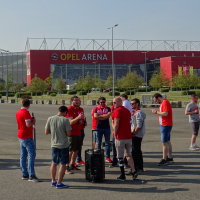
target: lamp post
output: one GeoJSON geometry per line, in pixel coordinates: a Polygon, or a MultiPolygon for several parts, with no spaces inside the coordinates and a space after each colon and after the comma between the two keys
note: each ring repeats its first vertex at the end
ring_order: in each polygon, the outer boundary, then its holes
{"type": "Polygon", "coordinates": [[[146,59],[146,54],[150,51],[145,51],[147,52],[141,52],[145,54],[145,75],[146,89],[146,95],[147,93],[147,72],[146,59]]]}
{"type": "Polygon", "coordinates": [[[117,24],[113,26],[108,28],[108,29],[112,29],[112,63],[113,77],[113,98],[115,98],[115,90],[114,92],[115,86],[115,81],[114,83],[115,79],[114,68],[114,59],[113,46],[113,28],[119,25],[117,24]]]}
{"type": "MultiPolygon", "coordinates": [[[[93,62],[94,65],[95,63],[95,88],[96,86],[96,65],[97,61],[93,62]]],[[[95,94],[96,92],[96,87],[95,89],[95,94]]]]}

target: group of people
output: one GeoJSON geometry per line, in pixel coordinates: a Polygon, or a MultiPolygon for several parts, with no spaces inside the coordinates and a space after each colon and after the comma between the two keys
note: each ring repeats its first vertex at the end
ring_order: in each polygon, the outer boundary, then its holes
{"type": "MultiPolygon", "coordinates": [[[[126,175],[132,175],[133,179],[137,178],[139,172],[143,172],[143,158],[141,148],[142,140],[145,134],[145,123],[146,115],[140,108],[140,100],[136,98],[132,99],[130,103],[125,93],[120,96],[113,99],[113,105],[111,108],[106,105],[106,99],[103,97],[99,97],[98,104],[91,112],[93,122],[91,127],[94,131],[93,139],[94,137],[93,146],[94,148],[101,149],[103,134],[105,139],[106,157],[106,162],[111,163],[110,167],[120,166],[121,175],[117,179],[122,181],[126,181],[126,175]],[[112,119],[112,126],[113,130],[112,134],[113,154],[113,161],[110,157],[110,137],[111,131],[109,119],[112,119]],[[130,171],[125,175],[124,167],[130,167],[130,171]]],[[[61,183],[65,174],[73,174],[74,171],[80,171],[78,167],[80,164],[84,165],[85,164],[81,157],[81,149],[84,137],[84,129],[87,124],[83,108],[80,107],[82,101],[76,96],[71,97],[71,104],[68,108],[64,106],[59,107],[57,115],[48,118],[45,128],[45,135],[51,134],[52,162],[51,169],[50,167],[52,181],[51,185],[59,189],[68,187],[68,184],[61,183]],[[58,164],[60,165],[57,182],[55,178],[58,164]]],[[[41,181],[35,176],[34,165],[36,154],[35,144],[33,138],[33,126],[37,120],[31,116],[28,110],[30,106],[30,102],[27,98],[22,101],[22,108],[18,111],[16,115],[18,126],[18,138],[20,142],[21,151],[20,166],[22,174],[22,179],[36,182],[41,181]],[[27,157],[28,153],[28,171],[26,165],[27,157]]],[[[170,135],[173,125],[171,104],[168,100],[163,98],[161,94],[157,93],[153,95],[153,99],[160,105],[159,110],[154,109],[150,110],[153,114],[157,114],[160,126],[161,138],[163,149],[163,157],[158,164],[159,166],[174,162],[172,155],[172,146],[170,140],[170,135]]],[[[185,114],[189,115],[189,119],[193,132],[190,149],[195,150],[199,149],[195,143],[199,128],[199,118],[197,102],[198,99],[196,95],[191,95],[191,102],[186,108],[185,114]]]]}

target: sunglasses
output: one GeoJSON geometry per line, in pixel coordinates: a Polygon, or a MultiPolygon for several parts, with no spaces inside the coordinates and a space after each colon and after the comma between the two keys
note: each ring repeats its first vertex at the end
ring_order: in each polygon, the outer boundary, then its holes
{"type": "Polygon", "coordinates": [[[100,102],[100,104],[104,103],[106,102],[100,102]]]}
{"type": "Polygon", "coordinates": [[[131,105],[137,104],[135,103],[131,103],[131,105]]]}

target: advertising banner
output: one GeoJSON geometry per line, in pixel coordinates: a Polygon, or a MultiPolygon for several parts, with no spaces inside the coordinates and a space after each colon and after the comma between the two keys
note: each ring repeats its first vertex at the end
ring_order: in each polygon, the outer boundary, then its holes
{"type": "Polygon", "coordinates": [[[184,75],[185,75],[189,74],[189,66],[185,66],[187,65],[183,66],[183,71],[184,75]]]}
{"type": "Polygon", "coordinates": [[[182,76],[182,66],[178,66],[178,71],[180,76],[182,76]]]}
{"type": "Polygon", "coordinates": [[[193,66],[190,66],[190,74],[193,75],[193,66]]]}

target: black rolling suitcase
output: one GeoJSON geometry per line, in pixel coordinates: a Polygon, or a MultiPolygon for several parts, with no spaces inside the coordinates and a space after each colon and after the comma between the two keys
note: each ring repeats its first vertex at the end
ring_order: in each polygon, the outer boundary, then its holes
{"type": "MultiPolygon", "coordinates": [[[[93,149],[93,145],[92,146],[92,149],[89,149],[85,150],[85,172],[86,180],[88,180],[94,182],[102,182],[105,177],[105,168],[104,155],[104,151],[102,148],[101,150],[93,149]]],[[[93,144],[93,136],[93,132],[97,130],[93,130],[92,133],[92,144],[93,144]]]]}

